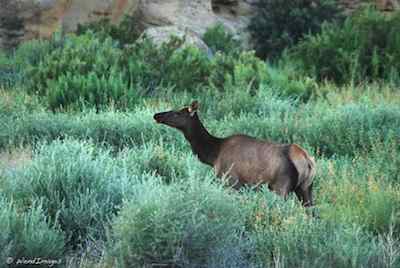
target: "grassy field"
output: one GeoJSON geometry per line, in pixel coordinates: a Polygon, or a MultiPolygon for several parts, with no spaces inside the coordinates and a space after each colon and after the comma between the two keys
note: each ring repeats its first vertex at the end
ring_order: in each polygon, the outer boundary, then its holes
{"type": "Polygon", "coordinates": [[[207,94],[188,94],[145,99],[131,111],[121,112],[111,109],[97,113],[91,110],[72,113],[50,113],[41,108],[40,103],[28,96],[3,90],[1,102],[2,115],[0,133],[2,210],[0,216],[5,236],[0,239],[3,250],[1,256],[62,258],[69,266],[102,267],[141,265],[155,263],[195,266],[206,263],[208,267],[244,267],[282,266],[319,267],[323,265],[331,267],[395,267],[399,264],[400,198],[399,181],[400,151],[399,139],[400,114],[398,93],[394,91],[380,94],[372,86],[360,96],[351,92],[361,90],[348,88],[332,93],[326,98],[317,98],[306,103],[275,96],[272,88],[262,87],[256,95],[242,99],[240,92],[218,99],[207,94]],[[203,165],[193,156],[183,135],[174,130],[154,123],[152,117],[154,113],[171,108],[177,108],[193,99],[201,100],[200,117],[213,134],[223,136],[239,132],[278,142],[295,142],[307,148],[317,159],[317,175],[315,181],[316,209],[321,218],[310,218],[293,196],[287,203],[265,189],[260,192],[248,190],[237,192],[224,187],[208,167],[203,165]],[[15,239],[10,243],[8,239],[10,235],[15,239]]]}
{"type": "Polygon", "coordinates": [[[152,47],[129,47],[128,51],[118,48],[109,40],[103,43],[90,34],[68,37],[63,46],[37,41],[25,44],[12,59],[0,54],[0,230],[0,267],[18,266],[16,262],[41,258],[43,268],[51,263],[58,267],[373,267],[400,267],[400,95],[397,84],[377,79],[358,84],[353,81],[338,85],[295,72],[289,60],[284,66],[264,64],[251,53],[218,54],[211,60],[192,48],[167,55],[152,47]],[[157,112],[181,108],[197,99],[200,104],[199,116],[211,133],[221,137],[236,133],[242,133],[279,143],[296,143],[307,149],[316,158],[317,170],[314,186],[316,218],[304,209],[293,195],[286,201],[264,187],[258,192],[246,187],[238,192],[225,186],[214,174],[211,168],[200,163],[192,153],[189,144],[178,131],[155,123],[152,116],[157,112]],[[158,67],[157,60],[146,65],[147,54],[162,58],[165,75],[155,72],[158,67]],[[92,65],[85,65],[85,60],[93,60],[92,53],[99,56],[92,65]],[[21,58],[29,60],[29,67],[21,63],[21,58]],[[128,73],[116,72],[127,67],[128,73]],[[154,88],[151,81],[159,81],[154,88]]]}

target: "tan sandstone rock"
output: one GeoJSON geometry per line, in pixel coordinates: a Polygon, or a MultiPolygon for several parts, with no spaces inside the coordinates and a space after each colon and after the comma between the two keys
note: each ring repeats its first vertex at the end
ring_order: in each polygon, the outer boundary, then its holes
{"type": "Polygon", "coordinates": [[[234,33],[239,33],[244,29],[252,12],[251,0],[87,0],[83,1],[79,0],[0,0],[0,47],[13,47],[23,40],[42,37],[48,37],[59,28],[68,31],[74,31],[78,24],[97,20],[101,18],[110,18],[112,22],[117,22],[126,14],[135,14],[143,28],[146,29],[157,26],[176,26],[200,35],[209,27],[218,22],[222,23],[234,33]]]}
{"type": "Polygon", "coordinates": [[[134,12],[137,8],[139,0],[87,0],[83,1],[79,0],[0,0],[0,47],[7,48],[12,47],[22,41],[42,37],[49,37],[52,33],[58,29],[69,31],[75,30],[78,24],[100,19],[106,17],[116,22],[126,13],[134,12]]]}
{"type": "Polygon", "coordinates": [[[202,50],[207,53],[209,53],[208,47],[200,37],[194,32],[186,28],[186,29],[179,28],[178,26],[160,26],[158,27],[153,27],[146,29],[141,37],[145,36],[150,39],[156,44],[161,44],[170,40],[171,36],[174,36],[184,40],[182,47],[189,46],[194,46],[202,50]]]}

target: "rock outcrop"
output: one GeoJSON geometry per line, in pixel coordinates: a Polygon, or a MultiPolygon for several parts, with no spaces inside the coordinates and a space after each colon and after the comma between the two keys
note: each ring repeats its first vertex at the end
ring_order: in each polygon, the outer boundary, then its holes
{"type": "Polygon", "coordinates": [[[69,32],[75,30],[78,24],[93,21],[102,18],[110,18],[112,22],[117,22],[126,14],[134,14],[144,29],[160,26],[176,26],[183,30],[188,29],[194,33],[201,34],[209,27],[217,22],[221,22],[235,33],[239,33],[247,24],[248,20],[252,13],[252,0],[87,0],[83,1],[79,0],[0,0],[0,47],[7,48],[13,47],[22,41],[40,37],[48,37],[59,28],[69,32]]]}
{"type": "Polygon", "coordinates": [[[34,38],[49,37],[52,33],[58,29],[62,29],[66,31],[71,31],[75,30],[78,24],[96,20],[106,17],[117,23],[124,13],[132,13],[137,9],[139,0],[87,0],[83,1],[79,0],[0,0],[0,48],[8,48],[13,47],[22,41],[34,38]]]}
{"type": "MultiPolygon", "coordinates": [[[[83,0],[0,0],[0,48],[7,48],[14,47],[22,41],[40,37],[48,37],[58,29],[69,31],[75,30],[78,24],[97,20],[103,18],[107,18],[116,23],[126,14],[134,15],[144,29],[162,26],[175,26],[183,30],[187,29],[197,34],[202,34],[209,27],[218,22],[222,23],[235,34],[242,34],[247,37],[245,28],[250,18],[254,13],[254,4],[259,0],[83,0]]],[[[384,10],[391,10],[399,7],[399,0],[376,0],[379,7],[384,10]]],[[[347,9],[353,9],[363,1],[359,0],[339,0],[347,9]]]]}
{"type": "Polygon", "coordinates": [[[194,46],[207,53],[210,53],[208,46],[204,42],[196,33],[191,31],[188,29],[184,30],[176,26],[159,26],[157,27],[153,27],[146,29],[143,33],[142,37],[145,36],[153,41],[154,43],[159,45],[170,40],[172,35],[178,37],[183,40],[182,47],[190,46],[194,46]]]}

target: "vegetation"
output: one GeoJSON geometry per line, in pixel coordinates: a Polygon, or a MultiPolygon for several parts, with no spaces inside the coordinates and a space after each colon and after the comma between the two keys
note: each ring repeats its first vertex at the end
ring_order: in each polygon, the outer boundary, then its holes
{"type": "Polygon", "coordinates": [[[122,19],[118,24],[114,24],[107,18],[97,21],[85,24],[79,24],[76,33],[79,35],[84,34],[89,31],[93,32],[101,39],[105,39],[110,37],[118,42],[120,46],[128,45],[134,43],[139,37],[141,33],[139,23],[136,21],[135,16],[125,15],[122,19]]]}
{"type": "Polygon", "coordinates": [[[26,42],[12,54],[0,54],[0,225],[0,260],[37,258],[61,261],[64,267],[133,267],[152,266],[201,267],[400,267],[400,94],[394,80],[385,74],[399,72],[399,66],[388,60],[397,55],[388,42],[375,49],[381,72],[376,75],[365,60],[343,68],[358,75],[350,77],[337,71],[327,78],[314,72],[323,54],[332,58],[346,53],[347,45],[339,46],[339,41],[323,49],[312,41],[329,37],[332,42],[336,39],[326,31],[342,31],[368,21],[365,32],[374,32],[376,19],[389,21],[379,32],[383,37],[397,16],[383,17],[375,11],[363,11],[346,20],[344,27],[325,24],[321,33],[308,36],[273,64],[262,62],[252,51],[236,50],[230,35],[217,26],[208,32],[207,42],[214,51],[211,56],[196,48],[183,46],[179,38],[158,46],[145,39],[121,47],[116,37],[104,30],[101,35],[92,28],[77,35],[55,36],[52,40],[26,42]],[[314,187],[315,200],[314,217],[292,195],[286,201],[263,186],[258,192],[246,187],[238,191],[225,187],[209,167],[201,164],[191,151],[188,143],[176,130],[156,124],[152,117],[156,112],[183,107],[196,98],[200,104],[199,116],[213,135],[220,136],[242,133],[277,142],[301,144],[316,158],[317,170],[314,187]],[[323,52],[302,59],[302,51],[312,52],[311,48],[323,52]]]}
{"type": "Polygon", "coordinates": [[[234,38],[233,34],[229,32],[222,24],[217,24],[209,29],[203,34],[203,39],[207,46],[214,52],[221,52],[227,54],[236,53],[240,51],[241,47],[240,41],[234,38]]]}
{"type": "Polygon", "coordinates": [[[400,34],[398,30],[400,26],[400,11],[395,12],[391,16],[387,16],[373,8],[369,7],[360,11],[347,18],[343,24],[324,24],[319,34],[306,36],[300,44],[294,48],[295,57],[301,61],[301,69],[320,80],[329,79],[341,84],[350,82],[359,83],[367,81],[385,80],[398,83],[400,80],[399,65],[400,53],[398,49],[398,45],[400,41],[400,34]]]}
{"type": "Polygon", "coordinates": [[[256,14],[252,19],[250,23],[249,28],[258,56],[264,58],[274,58],[280,55],[285,48],[292,46],[299,42],[307,33],[314,34],[319,32],[323,21],[341,21],[341,12],[336,1],[328,0],[319,0],[315,1],[303,0],[286,1],[282,0],[262,0],[257,2],[257,9],[256,14]]]}

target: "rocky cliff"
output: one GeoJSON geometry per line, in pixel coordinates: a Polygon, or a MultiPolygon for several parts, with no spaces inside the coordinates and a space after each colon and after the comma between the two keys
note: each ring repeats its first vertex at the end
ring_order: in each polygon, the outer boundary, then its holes
{"type": "MultiPolygon", "coordinates": [[[[202,34],[206,28],[219,21],[235,33],[245,33],[244,29],[254,11],[254,3],[258,0],[87,0],[83,1],[79,0],[0,0],[0,48],[12,48],[22,41],[40,37],[48,37],[59,28],[69,32],[75,30],[78,24],[96,20],[106,17],[117,23],[125,14],[134,14],[145,29],[158,26],[174,26],[187,29],[198,34],[202,34]]],[[[399,0],[376,0],[381,9],[388,10],[398,7],[399,0]]],[[[348,9],[352,9],[359,5],[362,0],[340,0],[348,9]]]]}

